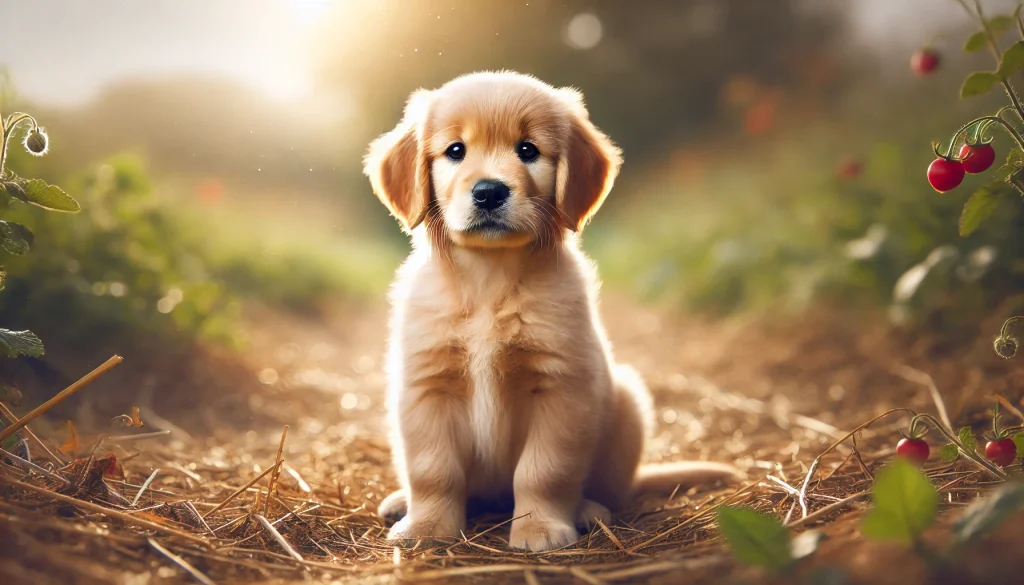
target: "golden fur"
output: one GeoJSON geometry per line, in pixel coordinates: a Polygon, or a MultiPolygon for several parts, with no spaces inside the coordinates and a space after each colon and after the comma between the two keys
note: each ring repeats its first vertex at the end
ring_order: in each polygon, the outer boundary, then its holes
{"type": "Polygon", "coordinates": [[[554,88],[528,76],[505,72],[472,74],[455,79],[437,90],[414,92],[398,126],[372,143],[364,165],[376,194],[413,238],[414,250],[399,271],[393,287],[391,333],[387,367],[394,460],[403,488],[385,499],[379,511],[383,516],[400,517],[388,537],[402,542],[427,537],[457,537],[464,528],[468,501],[514,502],[510,546],[537,551],[566,546],[578,539],[577,525],[586,527],[596,517],[607,520],[635,491],[732,478],[736,470],[713,462],[639,468],[651,424],[651,399],[638,373],[616,363],[596,309],[598,283],[594,266],[579,249],[576,237],[610,191],[622,161],[619,150],[591,122],[578,91],[554,88]],[[500,180],[509,187],[510,198],[493,214],[501,226],[479,230],[471,189],[481,179],[500,180]],[[522,140],[535,144],[541,156],[526,163],[516,155],[522,140]],[[458,141],[465,146],[463,160],[448,160],[445,150],[458,141]]]}

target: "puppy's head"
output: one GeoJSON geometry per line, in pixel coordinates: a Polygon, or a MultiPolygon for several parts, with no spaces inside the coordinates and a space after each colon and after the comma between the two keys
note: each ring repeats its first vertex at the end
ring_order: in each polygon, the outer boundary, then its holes
{"type": "Polygon", "coordinates": [[[579,232],[599,207],[612,186],[621,164],[620,151],[590,121],[579,92],[569,89],[556,89],[529,76],[506,72],[472,74],[456,79],[433,91],[418,90],[410,98],[400,125],[371,144],[364,168],[378,197],[409,231],[425,221],[431,235],[464,247],[513,247],[550,242],[565,229],[579,232]]]}

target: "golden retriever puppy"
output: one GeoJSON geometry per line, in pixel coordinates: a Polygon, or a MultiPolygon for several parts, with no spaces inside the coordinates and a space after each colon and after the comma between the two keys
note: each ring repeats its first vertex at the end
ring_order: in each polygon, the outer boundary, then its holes
{"type": "Polygon", "coordinates": [[[735,477],[735,469],[724,464],[694,462],[652,467],[639,465],[651,421],[651,399],[640,377],[632,369],[616,364],[596,308],[598,283],[593,265],[578,248],[577,236],[608,194],[621,164],[620,150],[591,123],[580,94],[572,89],[556,89],[532,77],[509,72],[473,74],[457,78],[437,90],[413,92],[399,126],[372,143],[364,165],[374,191],[413,239],[413,252],[399,270],[391,293],[392,317],[387,372],[394,461],[403,489],[383,500],[379,514],[400,519],[390,530],[389,539],[406,542],[425,537],[458,537],[465,526],[467,501],[514,502],[509,544],[514,548],[541,551],[570,545],[594,517],[610,520],[610,512],[636,492],[735,477]]]}

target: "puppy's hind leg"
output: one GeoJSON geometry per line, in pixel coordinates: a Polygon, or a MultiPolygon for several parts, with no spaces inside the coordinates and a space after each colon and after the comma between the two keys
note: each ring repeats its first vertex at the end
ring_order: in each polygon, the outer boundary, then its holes
{"type": "Polygon", "coordinates": [[[613,381],[614,389],[609,412],[604,421],[597,451],[601,456],[594,462],[586,484],[584,496],[614,510],[618,509],[628,501],[652,423],[652,400],[640,375],[632,367],[616,364],[613,368],[613,381]]]}

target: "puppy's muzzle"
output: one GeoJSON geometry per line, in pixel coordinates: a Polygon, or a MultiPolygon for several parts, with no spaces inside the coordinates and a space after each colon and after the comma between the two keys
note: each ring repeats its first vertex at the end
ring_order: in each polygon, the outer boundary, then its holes
{"type": "Polygon", "coordinates": [[[475,184],[471,191],[475,207],[484,211],[492,211],[496,210],[505,204],[510,195],[510,188],[502,182],[497,180],[487,179],[482,179],[475,184]]]}

